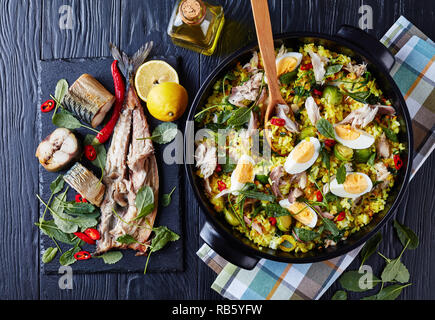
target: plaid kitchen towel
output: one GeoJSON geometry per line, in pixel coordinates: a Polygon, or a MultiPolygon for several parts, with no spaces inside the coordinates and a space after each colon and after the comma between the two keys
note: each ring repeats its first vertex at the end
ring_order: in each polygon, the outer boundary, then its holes
{"type": "MultiPolygon", "coordinates": [[[[350,264],[360,251],[361,247],[356,249],[349,253],[331,260],[312,264],[288,264],[262,259],[253,270],[249,271],[237,267],[226,261],[209,247],[205,243],[197,253],[202,260],[219,275],[212,285],[213,289],[226,298],[233,300],[244,299],[283,299],[298,300],[319,299],[323,294],[350,264]]],[[[391,74],[398,85],[406,100],[413,121],[415,156],[412,177],[434,149],[435,141],[434,133],[435,115],[435,46],[433,42],[404,17],[400,17],[397,21],[381,40],[396,56],[396,63],[392,70],[391,74]]]]}

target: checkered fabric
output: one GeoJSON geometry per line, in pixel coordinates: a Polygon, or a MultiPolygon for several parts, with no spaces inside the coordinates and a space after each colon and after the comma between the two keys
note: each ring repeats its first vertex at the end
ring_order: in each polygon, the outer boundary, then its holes
{"type": "MultiPolygon", "coordinates": [[[[358,254],[361,247],[347,254],[331,260],[312,264],[288,264],[262,259],[254,269],[250,271],[239,268],[231,264],[214,252],[211,248],[204,244],[196,254],[219,275],[211,287],[224,297],[233,300],[248,300],[279,299],[300,300],[319,299],[323,294],[344,271],[358,254]]],[[[416,153],[414,160],[413,176],[434,149],[435,101],[435,44],[403,16],[397,21],[381,40],[396,56],[396,63],[393,68],[391,74],[405,98],[413,121],[414,137],[416,153]]]]}

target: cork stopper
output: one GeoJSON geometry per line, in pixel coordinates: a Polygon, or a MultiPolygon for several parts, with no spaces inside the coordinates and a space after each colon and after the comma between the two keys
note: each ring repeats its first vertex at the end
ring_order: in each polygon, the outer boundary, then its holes
{"type": "Polygon", "coordinates": [[[187,24],[198,24],[202,22],[205,16],[205,12],[206,8],[202,1],[200,0],[183,0],[180,4],[179,10],[181,17],[182,20],[187,24]]]}

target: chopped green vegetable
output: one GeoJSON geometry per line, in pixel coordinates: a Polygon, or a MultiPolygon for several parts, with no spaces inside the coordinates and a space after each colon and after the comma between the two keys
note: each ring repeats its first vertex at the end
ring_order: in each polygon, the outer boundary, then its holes
{"type": "Polygon", "coordinates": [[[288,232],[290,230],[291,222],[292,224],[292,219],[290,215],[286,215],[288,216],[280,216],[276,218],[277,220],[277,225],[278,229],[284,232],[288,232]]]}
{"type": "Polygon", "coordinates": [[[334,146],[334,154],[339,160],[344,161],[351,161],[354,155],[354,151],[352,149],[338,143],[334,146]]]}
{"type": "Polygon", "coordinates": [[[372,148],[366,148],[368,149],[363,149],[355,150],[354,153],[354,160],[358,163],[366,163],[370,158],[372,154],[371,149],[372,148]]]}

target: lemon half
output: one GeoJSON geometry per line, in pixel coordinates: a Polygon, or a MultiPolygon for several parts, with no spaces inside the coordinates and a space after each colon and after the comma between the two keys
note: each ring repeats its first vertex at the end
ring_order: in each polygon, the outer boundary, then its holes
{"type": "Polygon", "coordinates": [[[164,61],[160,60],[152,60],[147,62],[140,66],[136,73],[135,80],[135,85],[137,93],[140,99],[146,102],[149,93],[152,88],[157,85],[161,83],[168,82],[172,82],[179,83],[179,78],[177,73],[175,69],[170,65],[164,61]]]}

